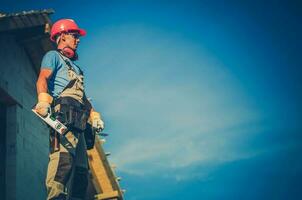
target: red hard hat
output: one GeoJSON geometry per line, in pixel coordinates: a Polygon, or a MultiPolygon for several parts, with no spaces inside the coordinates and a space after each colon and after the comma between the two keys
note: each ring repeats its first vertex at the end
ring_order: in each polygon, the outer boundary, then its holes
{"type": "Polygon", "coordinates": [[[70,19],[61,19],[54,23],[51,29],[51,33],[50,37],[51,41],[55,42],[55,36],[56,36],[61,33],[64,32],[76,31],[82,36],[86,35],[86,31],[82,29],[79,28],[77,24],[76,24],[74,20],[70,19]]]}

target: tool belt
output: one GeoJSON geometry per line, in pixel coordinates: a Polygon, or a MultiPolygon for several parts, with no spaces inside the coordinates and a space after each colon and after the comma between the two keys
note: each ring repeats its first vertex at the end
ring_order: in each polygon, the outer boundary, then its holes
{"type": "MultiPolygon", "coordinates": [[[[71,97],[61,97],[53,101],[52,108],[55,117],[67,127],[68,127],[68,131],[72,131],[74,139],[72,141],[77,140],[80,134],[84,134],[87,150],[89,150],[93,148],[95,142],[95,138],[96,132],[92,128],[91,124],[87,123],[91,108],[91,104],[85,99],[85,104],[81,104],[76,100],[71,97]]],[[[50,152],[54,152],[60,149],[60,143],[72,154],[74,154],[76,145],[74,145],[69,141],[67,141],[71,139],[64,136],[61,136],[51,129],[50,136],[50,152]]]]}
{"type": "Polygon", "coordinates": [[[51,153],[59,150],[60,146],[60,142],[71,154],[75,154],[75,149],[77,145],[79,134],[83,134],[85,131],[87,122],[91,108],[90,104],[85,105],[80,103],[76,100],[71,97],[61,97],[54,100],[52,105],[53,115],[69,129],[62,135],[59,134],[51,130],[50,135],[50,151],[51,153]]]}
{"type": "Polygon", "coordinates": [[[55,99],[54,109],[56,113],[57,119],[64,124],[71,130],[73,130],[79,132],[83,132],[86,128],[86,124],[89,116],[90,110],[90,108],[88,108],[83,104],[79,103],[78,101],[71,97],[61,97],[56,100],[55,99]]]}

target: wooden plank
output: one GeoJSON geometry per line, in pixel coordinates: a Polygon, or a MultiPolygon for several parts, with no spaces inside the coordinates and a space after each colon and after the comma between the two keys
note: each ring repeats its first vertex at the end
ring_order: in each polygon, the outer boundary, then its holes
{"type": "Polygon", "coordinates": [[[94,180],[100,188],[97,188],[97,190],[104,193],[108,192],[112,192],[113,190],[108,176],[107,176],[104,164],[105,164],[102,160],[97,150],[96,144],[93,149],[88,151],[89,159],[91,164],[92,170],[92,172],[94,176],[94,180]]]}
{"type": "Polygon", "coordinates": [[[93,149],[87,151],[89,160],[89,163],[92,175],[93,176],[92,181],[96,190],[98,194],[96,196],[97,199],[113,199],[122,200],[123,198],[119,185],[117,181],[114,173],[109,163],[102,147],[102,142],[97,136],[96,140],[95,145],[93,149]]]}
{"type": "Polygon", "coordinates": [[[96,140],[96,147],[98,148],[96,148],[101,159],[104,164],[105,162],[105,165],[104,165],[107,175],[108,176],[114,190],[121,190],[119,189],[118,180],[117,182],[116,177],[107,159],[107,156],[105,154],[104,150],[103,150],[101,141],[99,140],[100,139],[96,140]]]}
{"type": "Polygon", "coordinates": [[[114,191],[110,193],[96,195],[95,198],[97,200],[114,199],[112,198],[118,199],[119,193],[118,195],[118,191],[114,191]]]}
{"type": "Polygon", "coordinates": [[[94,149],[88,151],[89,159],[91,166],[92,171],[95,180],[101,188],[101,191],[104,193],[108,192],[112,192],[113,190],[111,183],[108,176],[107,175],[104,164],[100,158],[96,149],[96,147],[92,148],[94,149]]]}

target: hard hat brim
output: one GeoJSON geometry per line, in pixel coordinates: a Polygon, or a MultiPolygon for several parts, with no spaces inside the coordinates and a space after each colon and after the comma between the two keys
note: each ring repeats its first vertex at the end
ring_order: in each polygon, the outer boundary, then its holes
{"type": "MultiPolygon", "coordinates": [[[[81,35],[79,36],[85,36],[86,35],[86,31],[83,29],[77,28],[79,29],[71,29],[67,31],[70,32],[74,32],[72,31],[77,32],[81,35]]],[[[62,33],[64,33],[63,31],[62,33]]]]}
{"type": "MultiPolygon", "coordinates": [[[[81,37],[82,36],[84,36],[88,33],[83,29],[76,29],[72,30],[69,31],[75,31],[79,33],[81,37]]],[[[55,42],[55,38],[54,40],[55,36],[56,35],[53,36],[49,39],[53,42],[55,42]]],[[[65,32],[62,32],[58,34],[64,33],[65,32]]]]}
{"type": "Polygon", "coordinates": [[[86,35],[86,31],[83,29],[78,29],[79,33],[81,36],[85,36],[86,35]]]}

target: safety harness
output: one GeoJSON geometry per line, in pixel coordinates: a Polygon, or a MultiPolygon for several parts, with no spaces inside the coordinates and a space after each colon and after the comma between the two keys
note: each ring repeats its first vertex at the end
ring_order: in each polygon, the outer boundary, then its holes
{"type": "Polygon", "coordinates": [[[84,92],[83,79],[83,71],[78,67],[80,74],[79,76],[69,61],[58,51],[59,56],[61,57],[65,64],[68,69],[68,77],[70,81],[62,91],[58,97],[54,99],[52,106],[53,113],[57,119],[65,125],[69,129],[63,134],[57,134],[52,128],[50,134],[50,151],[53,152],[59,150],[59,146],[60,142],[72,155],[75,155],[75,150],[78,142],[79,134],[86,132],[86,126],[90,111],[92,107],[89,101],[88,101],[84,92]],[[59,142],[55,141],[59,139],[59,142]]]}

